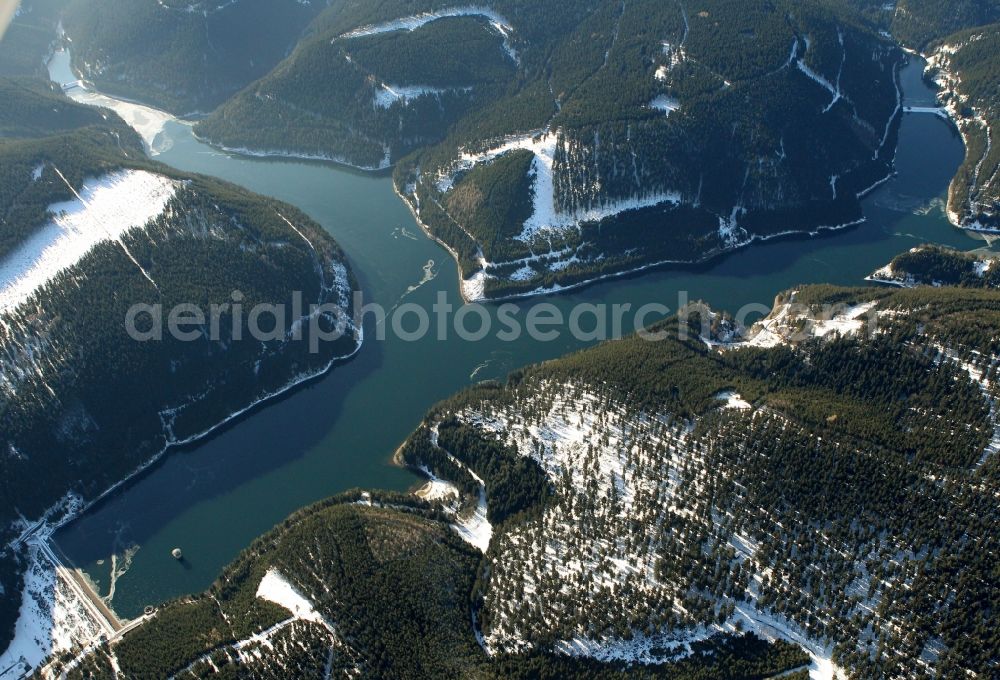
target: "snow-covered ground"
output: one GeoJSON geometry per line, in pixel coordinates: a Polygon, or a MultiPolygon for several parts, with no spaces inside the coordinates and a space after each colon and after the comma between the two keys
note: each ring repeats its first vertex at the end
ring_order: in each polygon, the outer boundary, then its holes
{"type": "Polygon", "coordinates": [[[795,625],[783,618],[761,612],[751,605],[737,605],[737,620],[741,622],[743,629],[752,631],[762,638],[769,640],[783,640],[797,644],[805,650],[812,661],[809,673],[810,680],[846,680],[846,674],[832,663],[832,645],[821,645],[802,634],[795,625]]]}
{"type": "Polygon", "coordinates": [[[463,298],[469,302],[475,302],[485,299],[485,287],[487,275],[484,271],[480,271],[461,282],[462,292],[463,298]]]}
{"type": "MultiPolygon", "coordinates": [[[[530,640],[541,630],[565,631],[564,614],[566,603],[617,602],[612,611],[640,624],[627,639],[592,631],[609,630],[609,621],[582,619],[573,635],[555,643],[555,650],[564,654],[631,663],[652,663],[689,656],[692,644],[717,634],[751,630],[768,639],[782,639],[801,645],[813,660],[809,676],[815,680],[829,680],[841,676],[830,660],[830,645],[812,639],[796,625],[755,606],[759,592],[748,588],[749,602],[737,600],[732,615],[720,623],[705,624],[687,613],[682,603],[691,586],[682,576],[662,580],[655,565],[665,546],[658,546],[663,526],[701,525],[707,511],[700,495],[719,471],[707,468],[701,446],[692,439],[693,424],[660,416],[636,414],[579,385],[546,383],[538,385],[530,402],[483,411],[471,409],[456,415],[536,460],[555,486],[555,495],[540,518],[506,529],[498,539],[486,599],[491,626],[482,631],[486,648],[494,652],[522,652],[531,648],[530,640]],[[654,618],[669,610],[685,624],[646,629],[646,607],[654,618]],[[532,615],[526,618],[523,608],[531,601],[532,615]]],[[[744,567],[755,568],[759,537],[723,532],[744,567]]],[[[726,391],[715,396],[742,418],[758,418],[751,405],[734,392],[726,391]]]]}
{"type": "Polygon", "coordinates": [[[422,473],[430,480],[416,492],[416,495],[426,501],[437,501],[456,500],[459,495],[458,489],[452,484],[435,476],[427,467],[420,467],[422,473]]]}
{"type": "Polygon", "coordinates": [[[751,329],[745,342],[735,343],[731,347],[754,347],[769,348],[810,339],[832,336],[846,337],[858,333],[871,318],[878,302],[871,302],[850,306],[836,306],[825,314],[813,315],[793,302],[781,305],[766,319],[758,323],[751,329]],[[804,327],[799,326],[799,321],[807,321],[804,327]]]}
{"type": "Polygon", "coordinates": [[[177,190],[178,183],[169,178],[144,171],[124,170],[86,181],[79,193],[80,198],[48,206],[52,219],[33,234],[14,251],[0,261],[0,312],[13,308],[26,300],[37,289],[63,270],[75,264],[92,248],[101,242],[118,240],[127,231],[145,226],[150,220],[160,215],[177,190]]]}
{"type": "Polygon", "coordinates": [[[568,213],[557,210],[555,196],[554,168],[557,145],[564,140],[559,132],[544,132],[514,137],[495,147],[480,153],[462,153],[446,175],[438,180],[438,189],[443,192],[449,191],[453,185],[457,174],[516,150],[529,150],[534,156],[531,171],[533,175],[533,213],[523,225],[522,232],[515,238],[525,243],[531,243],[537,238],[560,234],[578,229],[582,222],[597,222],[630,210],[652,207],[666,203],[678,204],[681,200],[680,194],[675,192],[655,192],[625,200],[615,200],[583,210],[568,213]]]}
{"type": "MultiPolygon", "coordinates": [[[[471,509],[459,509],[460,492],[453,484],[437,478],[425,469],[425,473],[431,477],[434,492],[443,494],[444,498],[454,499],[455,505],[447,506],[445,510],[454,515],[453,528],[461,538],[484,553],[488,550],[492,538],[493,528],[488,518],[486,487],[484,481],[463,463],[449,452],[443,451],[456,466],[466,470],[478,483],[479,489],[476,506],[471,509]]],[[[431,442],[436,448],[438,445],[438,433],[436,425],[431,432],[431,442]]],[[[431,497],[423,496],[431,501],[431,497]]]]}
{"type": "Polygon", "coordinates": [[[375,91],[374,104],[375,108],[387,109],[397,102],[401,102],[406,106],[412,101],[422,97],[441,95],[449,90],[427,86],[406,86],[383,84],[375,91]]]}
{"type": "Polygon", "coordinates": [[[460,6],[398,18],[390,21],[360,27],[343,34],[336,39],[351,39],[391,32],[402,31],[414,31],[427,24],[440,19],[473,16],[484,17],[490,24],[504,39],[504,49],[516,64],[519,60],[517,53],[510,41],[513,30],[511,23],[494,11],[485,7],[473,6],[460,6]]]}
{"type": "Polygon", "coordinates": [[[312,603],[293,586],[275,568],[268,570],[259,585],[256,596],[261,599],[274,603],[289,610],[295,618],[325,625],[324,619],[315,609],[312,603]]]}
{"type": "MultiPolygon", "coordinates": [[[[866,278],[867,281],[905,288],[912,288],[923,285],[938,287],[945,285],[941,280],[919,280],[907,272],[897,271],[894,267],[892,262],[874,272],[866,278]]],[[[971,261],[974,273],[981,278],[986,276],[992,269],[996,260],[988,256],[979,256],[979,258],[971,261]]],[[[911,254],[921,252],[922,248],[918,247],[910,250],[911,254]]]]}
{"type": "MultiPolygon", "coordinates": [[[[968,94],[963,92],[961,78],[952,68],[952,58],[960,51],[969,45],[983,39],[984,34],[979,33],[968,36],[963,42],[942,45],[932,54],[926,57],[926,74],[934,76],[934,81],[940,89],[938,99],[943,105],[943,110],[955,124],[959,131],[966,149],[971,148],[970,132],[973,127],[981,128],[985,135],[986,144],[982,154],[974,169],[970,184],[974,188],[979,188],[980,172],[985,162],[992,152],[993,137],[989,122],[983,112],[971,107],[968,94]],[[971,109],[971,115],[965,114],[971,109]]],[[[953,225],[973,231],[981,231],[987,233],[997,233],[997,228],[984,225],[976,217],[977,205],[955,205],[955,198],[958,194],[954,191],[949,191],[946,213],[949,220],[953,225]]],[[[999,175],[994,174],[994,179],[999,175]]]]}
{"type": "Polygon", "coordinates": [[[717,394],[715,398],[720,401],[724,402],[723,407],[727,409],[744,410],[752,409],[752,405],[741,397],[739,394],[733,391],[727,391],[717,394]]]}
{"type": "MultiPolygon", "coordinates": [[[[799,70],[830,93],[833,99],[829,105],[823,111],[829,111],[832,107],[842,96],[839,87],[839,81],[836,86],[823,76],[815,71],[806,64],[803,58],[799,58],[796,63],[799,70]]],[[[805,51],[807,55],[811,45],[811,38],[805,37],[805,51]]]]}
{"type": "Polygon", "coordinates": [[[680,102],[677,100],[666,95],[659,95],[651,101],[650,106],[651,108],[659,110],[663,112],[668,116],[672,113],[680,108],[680,102]]]}
{"type": "Polygon", "coordinates": [[[867,277],[866,281],[896,286],[903,288],[911,288],[919,285],[909,274],[903,276],[894,270],[892,262],[877,270],[867,277]]]}
{"type": "Polygon", "coordinates": [[[36,545],[30,551],[20,611],[11,645],[0,657],[0,680],[22,678],[21,672],[31,668],[36,668],[52,654],[68,652],[93,640],[106,631],[102,625],[81,602],[67,581],[71,577],[63,573],[49,561],[36,545]]]}

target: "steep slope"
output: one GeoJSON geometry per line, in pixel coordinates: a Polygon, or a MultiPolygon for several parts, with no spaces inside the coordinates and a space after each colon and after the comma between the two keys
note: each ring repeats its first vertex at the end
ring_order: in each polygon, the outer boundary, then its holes
{"type": "Polygon", "coordinates": [[[208,0],[70,0],[62,22],[73,45],[74,65],[104,92],[143,101],[176,114],[210,111],[249,83],[270,71],[294,46],[309,23],[324,6],[322,0],[235,0],[231,2],[208,0]]]}
{"type": "Polygon", "coordinates": [[[944,286],[955,286],[1000,288],[1000,270],[994,257],[965,253],[931,245],[924,245],[896,257],[889,264],[875,272],[869,277],[870,281],[903,287],[912,287],[921,285],[944,286]]]}
{"type": "Polygon", "coordinates": [[[945,3],[934,0],[899,0],[896,4],[891,23],[892,33],[903,43],[917,50],[922,50],[933,42],[959,31],[972,27],[985,25],[1000,20],[1000,3],[996,0],[955,0],[945,3]]]}
{"type": "Polygon", "coordinates": [[[948,198],[948,217],[955,225],[973,230],[993,232],[1000,231],[1000,86],[1000,61],[996,56],[1000,51],[1000,24],[994,24],[952,35],[932,47],[928,75],[942,87],[941,101],[958,126],[966,145],[966,159],[953,181],[948,198]]]}
{"type": "Polygon", "coordinates": [[[390,494],[354,492],[298,513],[252,546],[205,595],[170,603],[129,635],[60,661],[71,678],[85,675],[278,678],[291,674],[411,677],[766,678],[793,672],[795,677],[993,677],[1000,645],[992,618],[1000,602],[996,576],[1000,427],[996,406],[1000,348],[1000,292],[953,288],[904,290],[811,288],[780,296],[770,317],[741,334],[727,318],[698,305],[650,329],[660,340],[634,336],[512,374],[506,384],[480,385],[439,405],[399,451],[399,458],[432,477],[421,502],[390,494]]]}
{"type": "Polygon", "coordinates": [[[56,92],[2,83],[0,90],[21,95],[18,102],[4,101],[0,129],[27,129],[46,136],[0,140],[0,527],[0,629],[5,650],[21,600],[19,582],[27,558],[37,559],[36,544],[58,524],[125,478],[152,462],[169,446],[195,438],[252,405],[322,371],[357,350],[361,334],[350,324],[352,277],[343,253],[322,229],[294,208],[209,178],[184,175],[146,159],[140,138],[112,113],[75,105],[56,92]],[[40,101],[57,105],[48,118],[33,114],[40,101]],[[263,306],[256,317],[250,312],[259,304],[283,306],[277,312],[263,306]],[[337,338],[338,317],[348,321],[337,338]]]}
{"type": "Polygon", "coordinates": [[[68,0],[22,0],[17,6],[14,18],[0,41],[0,76],[6,77],[17,76],[37,76],[44,74],[44,61],[57,37],[58,15],[68,0]]]}
{"type": "Polygon", "coordinates": [[[515,65],[504,49],[504,25],[477,14],[455,14],[408,30],[382,32],[361,30],[336,37],[324,32],[301,43],[292,56],[270,74],[231,100],[197,127],[198,134],[219,145],[259,153],[328,159],[368,169],[383,169],[416,148],[441,141],[444,132],[462,116],[495,102],[515,77],[515,65]]]}
{"type": "Polygon", "coordinates": [[[659,343],[633,337],[514,374],[505,386],[480,386],[437,407],[401,452],[406,462],[452,482],[469,507],[485,500],[493,531],[478,591],[477,617],[487,649],[493,654],[550,650],[602,659],[664,660],[715,631],[741,628],[797,643],[811,654],[814,676],[898,677],[996,675],[1000,639],[990,621],[1000,602],[996,576],[998,471],[997,369],[1000,364],[1000,295],[995,291],[924,289],[904,291],[810,288],[779,298],[772,315],[735,344],[723,318],[698,307],[654,330],[667,332],[659,343]]]}
{"type": "Polygon", "coordinates": [[[409,497],[355,492],[301,511],[258,541],[222,574],[209,593],[166,605],[144,625],[121,640],[50,666],[52,675],[65,669],[68,678],[101,677],[256,678],[277,680],[292,677],[465,678],[537,678],[541,672],[551,677],[630,678],[665,677],[683,680],[704,677],[762,678],[804,665],[804,660],[791,645],[768,645],[751,637],[705,643],[689,660],[667,667],[638,670],[549,657],[489,659],[477,643],[468,606],[481,554],[465,544],[442,521],[442,515],[409,497]]]}
{"type": "Polygon", "coordinates": [[[198,134],[218,145],[250,151],[327,158],[366,168],[383,168],[398,161],[395,183],[428,231],[456,254],[470,300],[542,292],[664,262],[694,262],[763,237],[842,226],[861,220],[858,197],[890,172],[900,102],[895,73],[903,55],[866,16],[847,3],[765,3],[742,6],[711,0],[676,2],[589,0],[583,3],[529,4],[497,0],[477,6],[437,2],[335,3],[314,22],[311,35],[285,62],[197,126],[198,134]]]}

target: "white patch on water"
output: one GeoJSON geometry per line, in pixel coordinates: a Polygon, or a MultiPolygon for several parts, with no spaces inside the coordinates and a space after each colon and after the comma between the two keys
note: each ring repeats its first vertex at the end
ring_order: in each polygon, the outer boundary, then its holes
{"type": "MultiPolygon", "coordinates": [[[[65,94],[72,100],[82,104],[110,109],[116,113],[141,136],[150,155],[155,156],[170,149],[173,142],[163,134],[166,124],[178,120],[172,114],[150,107],[113,98],[89,89],[84,81],[76,81],[76,83],[64,86],[65,94]]],[[[61,48],[54,53],[48,65],[50,77],[56,80],[56,72],[60,67],[69,68],[70,54],[61,48]]]]}
{"type": "Polygon", "coordinates": [[[98,243],[117,240],[129,230],[142,227],[162,213],[167,203],[175,194],[178,184],[170,178],[144,171],[123,170],[85,181],[79,193],[81,198],[51,205],[48,210],[53,217],[0,262],[0,312],[13,308],[28,299],[32,293],[62,271],[75,264],[98,243]]]}

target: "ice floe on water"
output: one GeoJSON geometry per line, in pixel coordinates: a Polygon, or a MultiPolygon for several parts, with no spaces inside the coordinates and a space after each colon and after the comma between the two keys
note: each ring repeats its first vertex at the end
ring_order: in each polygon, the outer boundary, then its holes
{"type": "MultiPolygon", "coordinates": [[[[150,107],[113,98],[88,89],[84,80],[62,85],[66,95],[77,103],[110,109],[116,113],[141,136],[149,154],[155,156],[172,148],[172,141],[163,133],[168,122],[176,121],[176,117],[169,113],[150,107]]],[[[57,82],[61,82],[60,73],[70,72],[70,55],[68,51],[59,48],[54,54],[48,65],[50,77],[57,82]]]]}
{"type": "Polygon", "coordinates": [[[0,312],[10,309],[25,301],[32,293],[63,270],[75,264],[92,248],[101,242],[117,240],[130,229],[141,227],[162,213],[167,203],[176,194],[177,182],[167,177],[144,171],[124,170],[87,180],[79,192],[80,198],[49,206],[50,219],[17,248],[0,261],[0,312]]]}

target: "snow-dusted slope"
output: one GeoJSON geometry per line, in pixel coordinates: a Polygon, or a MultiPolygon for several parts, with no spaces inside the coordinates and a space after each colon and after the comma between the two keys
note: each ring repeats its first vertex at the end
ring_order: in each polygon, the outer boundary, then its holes
{"type": "Polygon", "coordinates": [[[123,170],[85,181],[77,199],[48,206],[52,219],[38,230],[24,243],[0,262],[0,312],[13,308],[27,300],[33,292],[63,270],[73,265],[98,243],[117,240],[130,229],[140,228],[162,213],[179,186],[176,181],[161,175],[139,170],[123,170]]]}
{"type": "Polygon", "coordinates": [[[431,22],[446,18],[467,17],[481,17],[487,20],[490,24],[504,39],[504,48],[513,61],[518,62],[518,56],[510,41],[510,37],[513,33],[513,28],[510,22],[502,16],[490,9],[478,6],[463,6],[445,9],[398,18],[390,21],[360,27],[341,35],[338,39],[351,39],[391,32],[402,31],[414,31],[431,22]]]}

